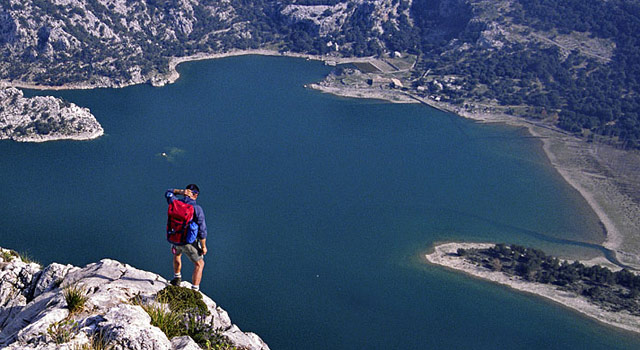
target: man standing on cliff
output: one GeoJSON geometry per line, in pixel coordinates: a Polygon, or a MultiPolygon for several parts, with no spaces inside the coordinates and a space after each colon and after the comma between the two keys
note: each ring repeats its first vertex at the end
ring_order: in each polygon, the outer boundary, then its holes
{"type": "Polygon", "coordinates": [[[185,189],[168,189],[164,194],[169,205],[175,200],[179,200],[192,206],[194,210],[193,217],[193,221],[198,225],[198,231],[196,239],[193,243],[189,243],[181,245],[177,244],[172,245],[174,278],[169,282],[173,285],[179,286],[182,279],[181,277],[182,257],[183,252],[194,264],[194,268],[192,276],[192,288],[198,292],[204,266],[204,257],[207,253],[206,241],[207,235],[207,229],[203,210],[196,202],[199,192],[198,186],[194,184],[188,184],[185,189]],[[184,195],[183,199],[177,199],[175,195],[184,195]]]}

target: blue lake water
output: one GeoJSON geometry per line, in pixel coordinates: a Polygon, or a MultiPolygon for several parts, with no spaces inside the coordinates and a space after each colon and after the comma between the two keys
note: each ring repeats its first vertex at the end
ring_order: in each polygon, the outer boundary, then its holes
{"type": "MultiPolygon", "coordinates": [[[[83,265],[107,257],[171,277],[171,255],[163,234],[167,216],[163,190],[196,182],[202,190],[198,201],[206,212],[210,238],[202,289],[225,309],[242,330],[258,333],[274,349],[640,349],[640,337],[607,327],[541,299],[425,264],[420,257],[435,242],[454,240],[518,243],[568,255],[594,255],[599,252],[578,242],[597,243],[604,239],[598,220],[579,195],[550,166],[538,142],[522,130],[499,125],[483,125],[420,105],[398,105],[377,101],[339,98],[303,88],[305,84],[320,80],[329,70],[320,63],[288,58],[246,56],[180,65],[181,80],[160,89],[145,85],[119,89],[47,92],[90,108],[107,132],[103,138],[86,142],[61,141],[38,144],[0,142],[0,186],[3,190],[0,245],[24,252],[45,264],[55,261],[83,265]]],[[[190,263],[186,260],[183,275],[190,276],[190,263]]]]}

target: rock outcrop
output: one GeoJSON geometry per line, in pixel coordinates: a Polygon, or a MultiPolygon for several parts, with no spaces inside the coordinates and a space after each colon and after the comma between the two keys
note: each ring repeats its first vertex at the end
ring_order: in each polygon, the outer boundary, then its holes
{"type": "Polygon", "coordinates": [[[286,17],[293,23],[299,23],[303,22],[310,23],[317,27],[319,37],[325,37],[330,36],[344,42],[350,42],[344,35],[349,28],[345,28],[346,23],[352,25],[356,22],[362,24],[361,30],[377,35],[384,34],[384,26],[390,26],[397,30],[402,17],[411,22],[408,6],[404,7],[398,1],[386,0],[372,0],[368,1],[354,0],[337,2],[331,5],[299,4],[295,2],[286,6],[281,10],[281,14],[286,17]],[[365,25],[361,22],[366,18],[365,25]]]}
{"type": "MultiPolygon", "coordinates": [[[[157,274],[140,270],[115,260],[105,259],[82,268],[54,263],[44,268],[33,262],[25,262],[14,252],[0,248],[0,349],[70,349],[89,348],[96,338],[115,349],[199,349],[197,343],[188,336],[177,336],[170,340],[161,329],[153,325],[150,315],[140,303],[154,303],[163,306],[156,301],[157,293],[167,286],[167,281],[157,274]],[[86,298],[81,310],[72,312],[64,292],[75,286],[82,290],[86,298]]],[[[238,349],[269,350],[268,346],[255,334],[242,332],[238,327],[232,324],[227,313],[203,293],[202,298],[210,314],[203,321],[210,325],[227,341],[238,349]]]]}
{"type": "Polygon", "coordinates": [[[51,96],[40,96],[28,98],[24,97],[22,91],[15,88],[0,89],[0,139],[11,139],[17,141],[39,142],[43,141],[67,139],[83,140],[94,139],[104,134],[104,130],[89,110],[51,96]]]}

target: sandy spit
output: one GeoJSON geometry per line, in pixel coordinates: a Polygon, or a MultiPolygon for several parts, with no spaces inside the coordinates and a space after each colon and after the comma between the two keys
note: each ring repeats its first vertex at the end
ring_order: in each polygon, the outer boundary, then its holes
{"type": "Polygon", "coordinates": [[[640,317],[632,315],[626,312],[612,312],[604,310],[591,303],[585,298],[574,293],[558,290],[556,286],[529,282],[517,277],[509,276],[468,262],[456,254],[458,248],[468,249],[473,248],[485,249],[494,245],[487,243],[446,243],[435,246],[433,252],[425,255],[428,262],[466,273],[472,276],[504,285],[519,291],[535,294],[558,303],[606,324],[630,331],[640,332],[640,317]]]}

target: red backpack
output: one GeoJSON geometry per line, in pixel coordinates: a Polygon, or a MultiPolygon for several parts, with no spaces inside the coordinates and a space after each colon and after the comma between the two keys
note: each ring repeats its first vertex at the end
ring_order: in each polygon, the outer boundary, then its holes
{"type": "Polygon", "coordinates": [[[192,205],[185,203],[180,200],[173,200],[169,205],[168,210],[167,233],[167,240],[171,243],[179,245],[184,245],[187,241],[187,235],[190,223],[193,219],[194,213],[194,208],[192,205]]]}

